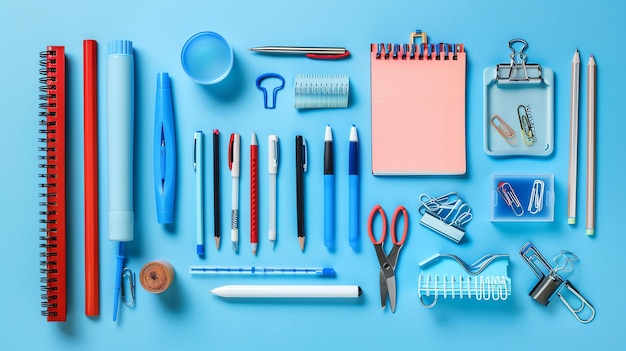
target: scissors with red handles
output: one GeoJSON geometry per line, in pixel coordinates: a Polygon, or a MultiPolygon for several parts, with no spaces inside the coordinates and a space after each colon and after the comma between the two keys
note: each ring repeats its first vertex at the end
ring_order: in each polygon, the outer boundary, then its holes
{"type": "Polygon", "coordinates": [[[380,265],[379,278],[381,305],[383,310],[386,306],[387,297],[389,297],[391,311],[395,313],[396,301],[396,287],[395,270],[399,253],[405,241],[407,235],[409,219],[407,211],[403,205],[396,208],[392,218],[390,235],[393,246],[389,254],[385,254],[384,243],[386,238],[387,226],[387,219],[384,211],[380,205],[375,205],[370,213],[368,221],[368,231],[369,237],[374,246],[377,257],[380,265]],[[378,214],[382,217],[382,233],[378,241],[373,232],[374,217],[378,214]],[[403,219],[403,231],[402,236],[399,241],[396,232],[396,223],[400,213],[402,213],[403,219]]]}

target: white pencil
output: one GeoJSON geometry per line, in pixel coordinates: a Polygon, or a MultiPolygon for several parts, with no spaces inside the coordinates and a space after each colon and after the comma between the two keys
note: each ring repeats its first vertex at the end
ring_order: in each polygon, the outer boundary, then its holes
{"type": "Polygon", "coordinates": [[[588,146],[587,155],[587,202],[586,225],[586,235],[594,235],[595,233],[594,215],[595,211],[595,145],[596,123],[596,64],[594,56],[591,55],[588,65],[588,90],[587,94],[588,102],[588,138],[587,142],[588,146]]]}
{"type": "Polygon", "coordinates": [[[226,298],[357,298],[361,296],[362,292],[361,288],[357,285],[225,285],[209,291],[215,295],[226,298]]]}
{"type": "Polygon", "coordinates": [[[571,104],[570,109],[571,113],[570,130],[570,144],[569,175],[568,198],[568,223],[573,225],[576,221],[577,187],[577,169],[578,147],[579,101],[579,85],[580,59],[578,50],[576,50],[572,62],[572,69],[571,92],[570,100],[571,104]]]}

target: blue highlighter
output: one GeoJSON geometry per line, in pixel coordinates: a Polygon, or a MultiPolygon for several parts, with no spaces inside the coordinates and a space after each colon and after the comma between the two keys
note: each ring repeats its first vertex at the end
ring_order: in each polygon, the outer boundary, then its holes
{"type": "Polygon", "coordinates": [[[155,192],[158,223],[165,224],[173,223],[176,176],[176,150],[173,109],[169,75],[164,72],[157,73],[156,98],[155,115],[154,134],[153,157],[155,192]]]}

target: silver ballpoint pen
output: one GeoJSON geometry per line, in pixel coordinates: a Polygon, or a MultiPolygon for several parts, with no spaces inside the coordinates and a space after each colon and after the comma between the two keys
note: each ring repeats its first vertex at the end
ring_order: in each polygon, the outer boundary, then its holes
{"type": "Polygon", "coordinates": [[[348,52],[345,48],[339,47],[309,47],[287,46],[263,46],[259,47],[255,47],[248,49],[251,51],[263,53],[291,54],[301,54],[324,55],[343,55],[348,52]]]}

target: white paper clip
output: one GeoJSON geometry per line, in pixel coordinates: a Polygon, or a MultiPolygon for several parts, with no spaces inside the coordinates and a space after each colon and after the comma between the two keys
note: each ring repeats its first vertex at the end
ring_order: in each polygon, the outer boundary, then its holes
{"type": "Polygon", "coordinates": [[[533,214],[537,214],[538,212],[542,211],[543,207],[543,202],[545,185],[543,181],[538,179],[534,181],[532,187],[531,194],[529,202],[527,209],[529,213],[533,214]]]}
{"type": "Polygon", "coordinates": [[[513,189],[511,185],[507,182],[502,182],[498,184],[497,190],[503,199],[506,205],[510,207],[516,216],[521,216],[524,214],[524,210],[519,199],[513,189]]]}

